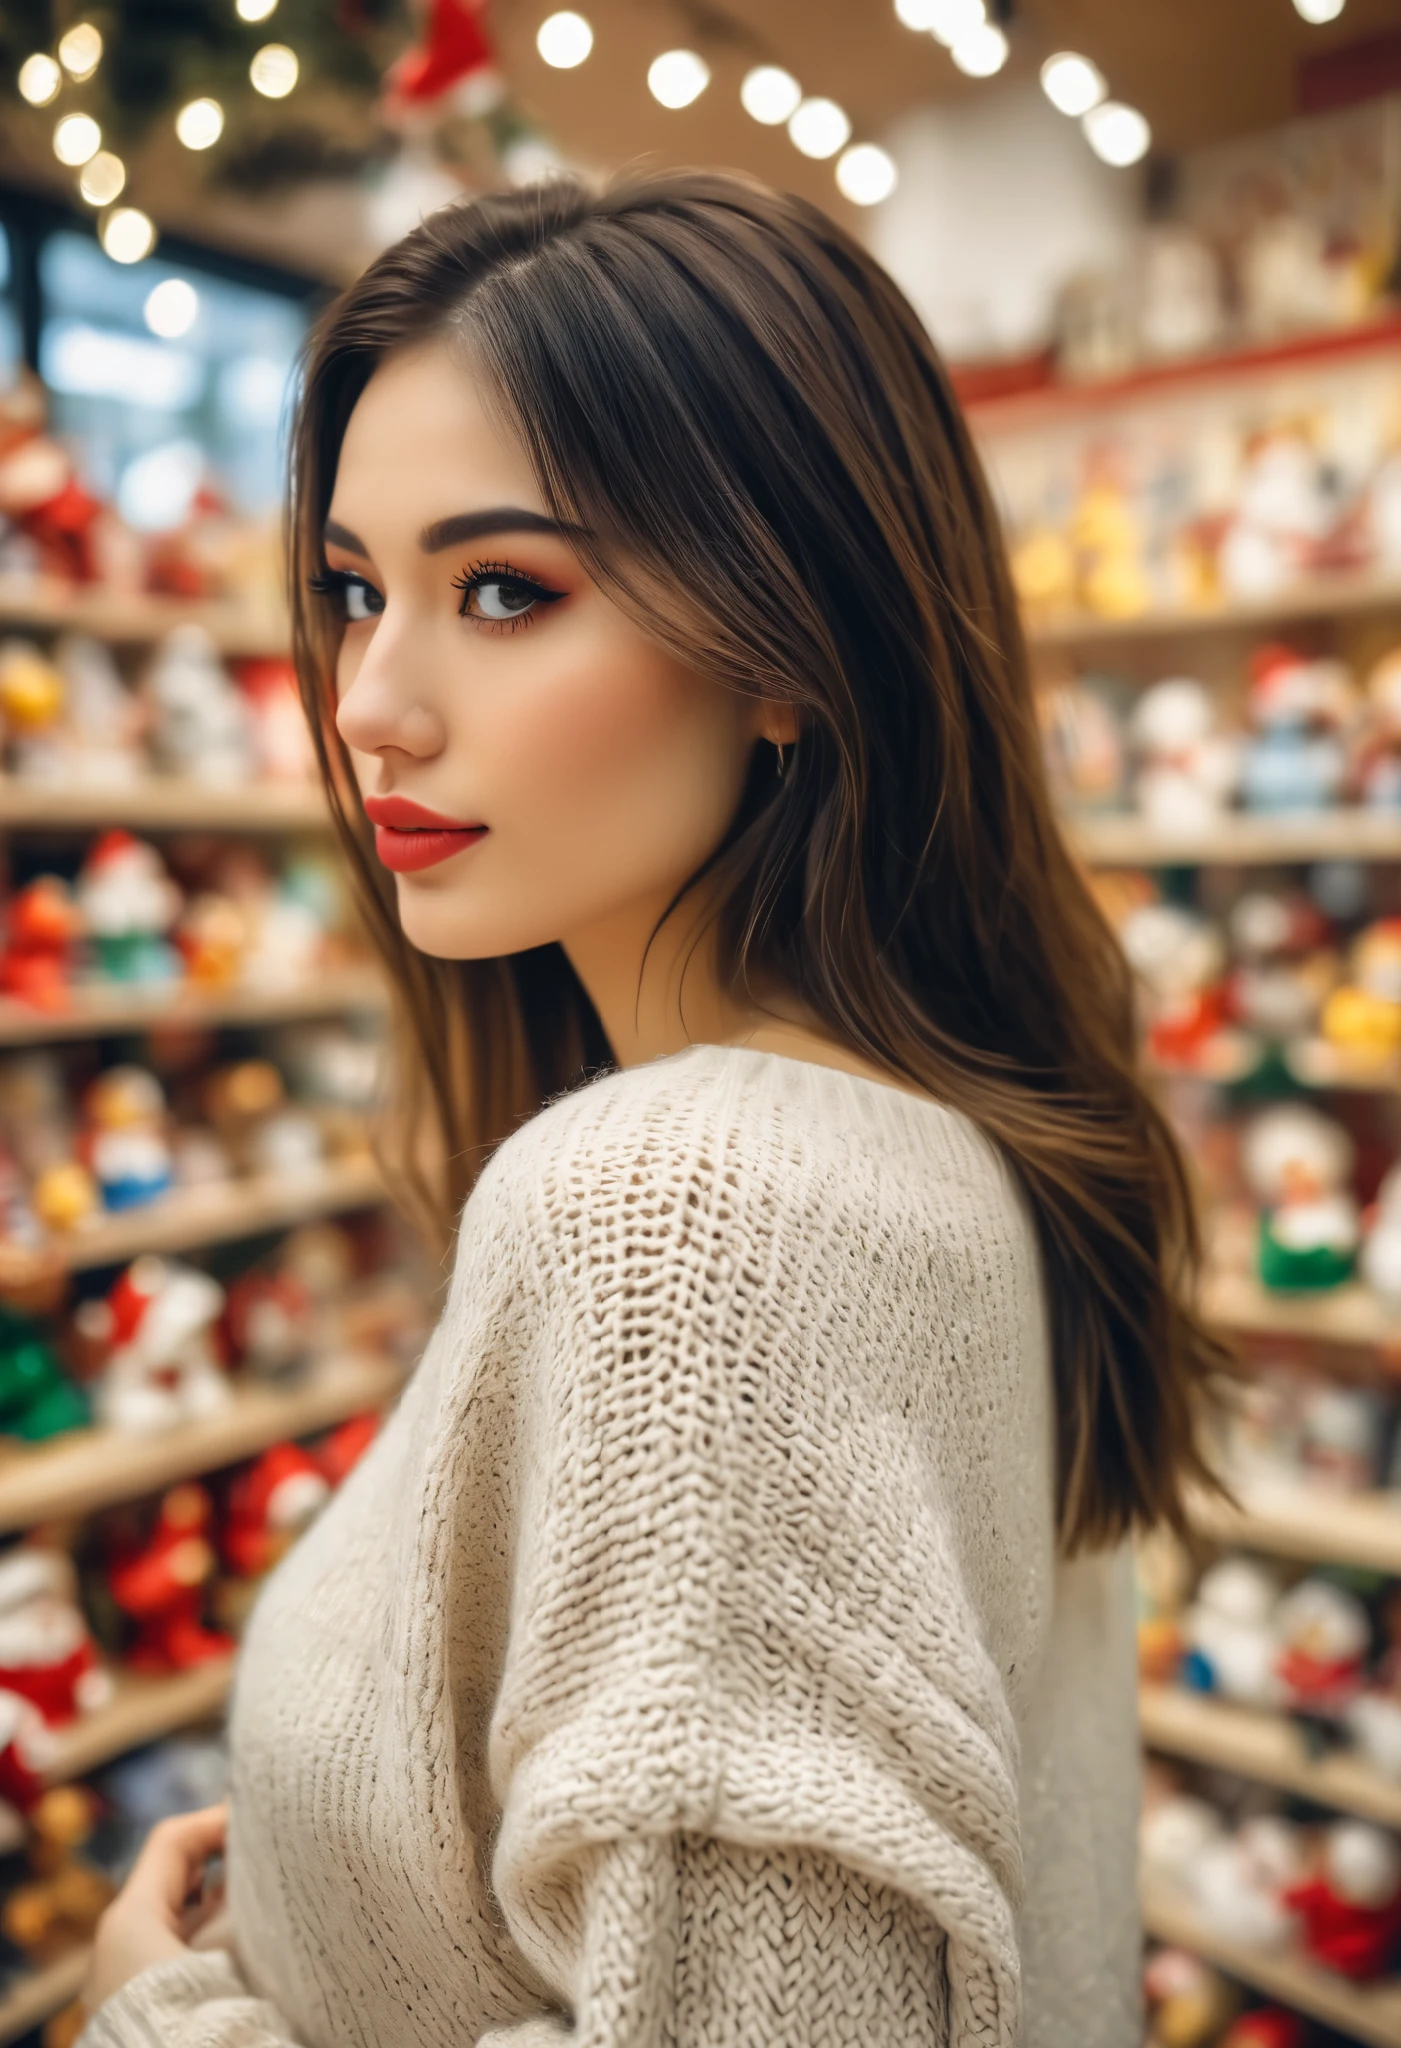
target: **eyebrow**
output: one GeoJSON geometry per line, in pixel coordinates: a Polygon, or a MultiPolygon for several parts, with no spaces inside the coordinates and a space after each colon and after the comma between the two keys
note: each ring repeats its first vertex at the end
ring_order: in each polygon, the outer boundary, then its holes
{"type": "MultiPolygon", "coordinates": [[[[433,522],[421,530],[417,543],[424,553],[433,554],[490,533],[523,532],[562,535],[576,534],[582,530],[525,508],[502,506],[447,517],[433,522]]],[[[327,520],[323,530],[323,540],[370,560],[370,551],[358,536],[334,520],[327,520]]]]}

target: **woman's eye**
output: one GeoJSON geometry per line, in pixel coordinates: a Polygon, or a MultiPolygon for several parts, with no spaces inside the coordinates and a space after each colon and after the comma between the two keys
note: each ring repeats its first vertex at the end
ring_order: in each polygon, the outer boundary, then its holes
{"type": "Polygon", "coordinates": [[[350,622],[360,622],[379,615],[384,609],[384,597],[371,585],[358,577],[347,577],[342,585],[346,620],[350,622]]]}
{"type": "Polygon", "coordinates": [[[464,590],[463,614],[498,622],[516,619],[530,612],[540,600],[542,594],[537,587],[520,580],[507,578],[492,578],[474,581],[464,590]]]}

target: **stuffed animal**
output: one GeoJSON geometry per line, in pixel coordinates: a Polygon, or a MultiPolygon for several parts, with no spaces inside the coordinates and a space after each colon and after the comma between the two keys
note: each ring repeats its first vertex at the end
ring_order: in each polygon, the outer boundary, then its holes
{"type": "Polygon", "coordinates": [[[25,1818],[43,1794],[46,1771],[51,1767],[56,1746],[49,1728],[32,1702],[16,1693],[0,1692],[0,1855],[8,1855],[23,1844],[27,1831],[25,1818]]]}
{"type": "Polygon", "coordinates": [[[179,959],[166,937],[180,912],[181,894],[156,849],[121,829],[104,832],[91,848],[79,874],[76,893],[80,911],[102,975],[122,983],[160,983],[179,978],[179,959]]]}
{"type": "Polygon", "coordinates": [[[1335,1823],[1325,1832],[1318,1869],[1286,1893],[1286,1904],[1301,1917],[1304,1944],[1321,1963],[1349,1978],[1367,1980],[1384,1975],[1391,1966],[1401,1939],[1401,1853],[1393,1837],[1360,1820],[1335,1823]]]}
{"type": "Polygon", "coordinates": [[[1305,1105],[1282,1102],[1259,1114],[1248,1127],[1240,1156],[1245,1177],[1261,1208],[1258,1261],[1264,1286],[1278,1290],[1319,1290],[1337,1286],[1352,1274],[1361,1237],[1360,1211],[1349,1187],[1355,1156],[1352,1141],[1342,1126],[1305,1105]]]}
{"type": "Polygon", "coordinates": [[[1239,1022],[1264,1040],[1280,1044],[1310,1031],[1337,977],[1338,967],[1329,921],[1307,895],[1300,891],[1250,889],[1238,897],[1229,914],[1227,928],[1235,963],[1228,982],[1229,1011],[1239,1022]]]}
{"type": "Polygon", "coordinates": [[[234,1281],[229,1290],[225,1326],[232,1354],[238,1364],[264,1379],[273,1380],[293,1374],[308,1362],[316,1337],[315,1305],[310,1290],[289,1271],[263,1272],[255,1269],[234,1281]]]}
{"type": "Polygon", "coordinates": [[[231,1485],[221,1542],[225,1562],[231,1572],[244,1579],[260,1578],[269,1571],[314,1518],[332,1491],[329,1482],[310,1454],[291,1442],[275,1445],[239,1473],[231,1485]]]}
{"type": "Polygon", "coordinates": [[[1293,1889],[1301,1877],[1304,1864],[1303,1837],[1298,1829],[1278,1816],[1264,1815],[1244,1821],[1234,1834],[1210,1841],[1203,1849],[1191,1873],[1190,1888],[1203,1919],[1226,1940],[1257,1948],[1278,1948],[1287,1945],[1295,1935],[1297,1907],[1292,1903],[1293,1889]]]}
{"type": "Polygon", "coordinates": [[[210,1536],[214,1509],[206,1489],[189,1481],[170,1490],[160,1501],[155,1528],[146,1543],[117,1557],[109,1569],[108,1582],[114,1604],[137,1623],[137,1636],[126,1660],[134,1671],[154,1675],[190,1668],[233,1653],[233,1638],[206,1627],[202,1619],[206,1592],[217,1563],[210,1536]]]}
{"type": "Polygon", "coordinates": [[[1378,1484],[1386,1417],[1379,1395],[1370,1388],[1321,1383],[1306,1390],[1301,1401],[1301,1462],[1303,1475],[1312,1486],[1337,1494],[1353,1494],[1369,1490],[1378,1484]]]}
{"type": "Polygon", "coordinates": [[[1291,1711],[1317,1721],[1336,1723],[1343,1719],[1362,1685],[1372,1630],[1366,1610],[1355,1596],[1324,1578],[1309,1575],[1282,1597],[1273,1618],[1279,1647],[1273,1668],[1283,1690],[1283,1701],[1291,1711]]]}
{"type": "Polygon", "coordinates": [[[1248,712],[1252,733],[1243,755],[1241,789],[1248,810],[1274,813],[1317,809],[1335,804],[1342,794],[1347,770],[1347,750],[1344,735],[1353,715],[1353,695],[1347,670],[1338,662],[1305,659],[1287,647],[1269,646],[1252,657],[1248,712]]]}
{"type": "Polygon", "coordinates": [[[71,1561],[63,1552],[22,1544],[0,1557],[0,1688],[30,1700],[49,1726],[60,1726],[107,1704],[114,1690],[110,1674],[102,1668],[76,1597],[76,1578],[71,1561]]]}
{"type": "Polygon", "coordinates": [[[0,729],[6,738],[12,771],[23,780],[55,783],[63,775],[63,751],[60,738],[65,708],[64,680],[61,671],[31,642],[14,639],[0,643],[0,729]]]}
{"type": "Polygon", "coordinates": [[[1323,1036],[1341,1051],[1369,1062],[1381,1063],[1401,1051],[1401,918],[1390,917],[1374,922],[1361,932],[1350,947],[1347,977],[1328,997],[1319,1020],[1323,1036]]]}
{"type": "Polygon", "coordinates": [[[1240,751],[1235,739],[1219,731],[1213,697],[1200,682],[1189,678],[1174,678],[1152,685],[1139,699],[1129,722],[1129,738],[1139,764],[1132,784],[1135,805],[1149,823],[1164,833],[1193,833],[1210,826],[1230,803],[1239,777],[1240,751]]]}
{"type": "Polygon", "coordinates": [[[1267,1567],[1247,1558],[1231,1557],[1214,1564],[1202,1575],[1195,1598],[1183,1617],[1184,1656],[1180,1678],[1188,1688],[1216,1693],[1228,1699],[1259,1706],[1277,1705],[1283,1690],[1277,1671],[1280,1640],[1277,1619],[1280,1596],[1279,1580],[1267,1567]]]}
{"type": "Polygon", "coordinates": [[[1146,1028],[1146,1044],[1153,1057],[1164,1064],[1202,1064],[1223,1028],[1225,1013],[1225,946],[1219,928],[1196,913],[1171,904],[1150,902],[1131,909],[1120,926],[1120,942],[1137,977],[1146,1028]]]}
{"type": "Polygon", "coordinates": [[[0,957],[0,991],[48,1012],[61,1012],[70,1006],[76,943],[84,926],[69,886],[57,877],[44,875],[26,884],[7,901],[4,912],[4,945],[0,957]]]}
{"type": "Polygon", "coordinates": [[[153,1432],[219,1412],[230,1400],[228,1381],[217,1360],[212,1337],[226,1298],[214,1279],[190,1266],[144,1254],[123,1273],[104,1300],[84,1303],[74,1318],[83,1340],[97,1349],[106,1362],[93,1394],[97,1417],[110,1427],[129,1433],[153,1432]]]}
{"type": "Polygon", "coordinates": [[[142,689],[150,712],[152,747],[160,769],[211,786],[241,785],[249,781],[256,767],[248,707],[227,673],[211,635],[199,624],[178,625],[167,635],[145,677],[142,689]]]}

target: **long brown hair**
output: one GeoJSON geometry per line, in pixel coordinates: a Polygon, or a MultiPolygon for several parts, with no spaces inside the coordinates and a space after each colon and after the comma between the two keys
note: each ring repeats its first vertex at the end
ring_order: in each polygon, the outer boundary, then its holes
{"type": "Polygon", "coordinates": [[[1132,991],[1125,962],[1052,817],[1007,559],[980,464],[938,354],[895,284],[852,239],[812,206],[732,175],[685,173],[622,182],[599,195],[565,180],[443,208],[376,260],[324,315],[309,341],[293,442],[290,559],[295,655],[333,806],[401,1010],[397,1170],[445,1235],[489,1151],[548,1098],[612,1057],[595,1012],[558,944],[487,961],[429,959],[405,942],[334,725],[335,608],[309,594],[347,418],[377,365],[402,348],[442,337],[485,379],[529,453],[551,513],[578,529],[584,566],[658,641],[718,684],[796,703],[802,731],[782,780],[762,745],[733,826],[703,872],[716,893],[721,964],[734,986],[790,989],[838,1041],[970,1116],[1010,1159],[1030,1197],[1047,1277],[1057,1386],[1059,1531],[1067,1553],[1163,1518],[1182,1528],[1184,1484],[1210,1480],[1198,1437],[1200,1403],[1227,1363],[1190,1303],[1200,1250],[1175,1140],[1136,1072],[1132,991]]]}

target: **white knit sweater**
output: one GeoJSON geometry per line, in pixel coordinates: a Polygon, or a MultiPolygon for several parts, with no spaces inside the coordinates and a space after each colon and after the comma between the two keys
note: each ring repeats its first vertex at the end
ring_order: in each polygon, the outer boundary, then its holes
{"type": "Polygon", "coordinates": [[[1051,1390],[1044,1305],[1033,1232],[1010,1170],[965,1119],[888,1085],[754,1049],[698,1046],[561,1096],[498,1150],[465,1208],[447,1311],[393,1418],[327,1512],[278,1569],[255,1609],[234,1688],[228,1946],[149,1968],[99,2009],[80,2048],[786,2048],[1137,2048],[1136,1765],[1131,1602],[1125,1554],[1058,1564],[1053,1545],[1051,1390]]]}

